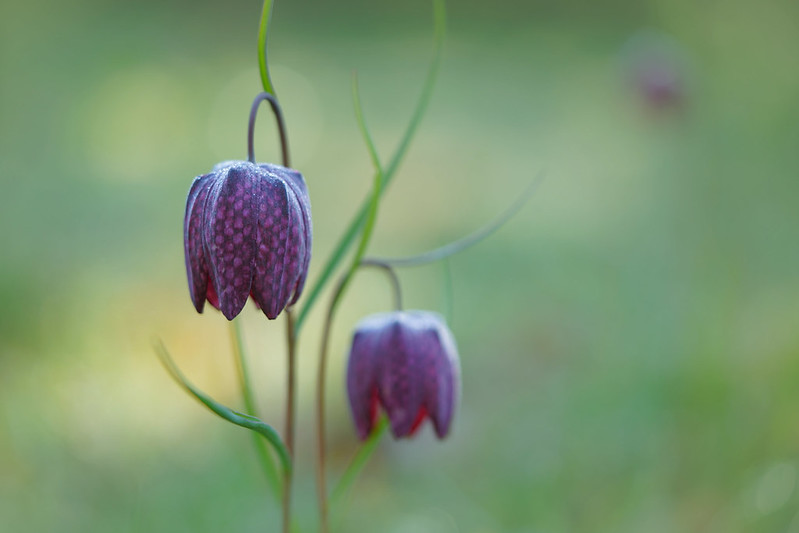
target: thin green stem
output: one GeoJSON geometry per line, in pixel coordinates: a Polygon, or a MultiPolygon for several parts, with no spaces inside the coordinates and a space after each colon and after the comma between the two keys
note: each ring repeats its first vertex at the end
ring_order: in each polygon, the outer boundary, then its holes
{"type": "Polygon", "coordinates": [[[267,59],[267,38],[269,22],[271,18],[271,13],[273,4],[273,0],[264,0],[262,12],[260,21],[258,37],[258,61],[261,80],[264,91],[276,97],[276,94],[269,73],[267,59]]]}
{"type": "Polygon", "coordinates": [[[363,258],[360,263],[360,267],[373,267],[378,268],[387,274],[391,283],[392,287],[395,305],[395,309],[398,311],[402,311],[402,302],[401,287],[398,276],[394,268],[387,264],[371,258],[363,258]]]}
{"type": "MultiPolygon", "coordinates": [[[[243,342],[241,327],[239,320],[232,320],[230,324],[231,339],[242,398],[247,414],[254,416],[258,415],[250,381],[248,365],[243,342]]],[[[251,437],[264,474],[271,489],[276,497],[282,497],[282,489],[276,466],[273,458],[262,439],[252,432],[251,437]]]]}
{"type": "MultiPolygon", "coordinates": [[[[434,30],[435,40],[433,56],[423,87],[412,116],[397,148],[382,176],[382,182],[379,194],[383,193],[393,178],[407,151],[430,101],[441,61],[444,39],[446,32],[446,16],[444,0],[434,0],[434,30]]],[[[310,311],[327,283],[343,259],[367,219],[372,198],[367,198],[364,202],[337,244],[319,276],[308,292],[306,299],[297,317],[296,328],[298,332],[304,324],[310,311]]]]}
{"type": "Polygon", "coordinates": [[[442,297],[443,303],[443,314],[448,324],[452,325],[453,321],[453,312],[454,308],[453,301],[453,294],[454,294],[452,277],[449,259],[445,257],[442,261],[443,275],[444,279],[443,284],[443,293],[442,297]]]}
{"type": "Polygon", "coordinates": [[[285,167],[290,167],[290,160],[287,133],[284,119],[281,108],[276,97],[263,91],[256,96],[251,106],[248,124],[248,135],[247,139],[248,153],[248,162],[256,164],[254,149],[254,136],[255,122],[260,103],[264,100],[268,101],[275,117],[278,129],[280,144],[281,148],[282,164],[285,167]]]}

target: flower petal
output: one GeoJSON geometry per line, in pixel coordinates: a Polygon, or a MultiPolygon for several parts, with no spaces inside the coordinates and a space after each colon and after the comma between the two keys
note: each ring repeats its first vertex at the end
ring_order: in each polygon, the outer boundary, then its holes
{"type": "Polygon", "coordinates": [[[303,176],[298,172],[291,169],[287,169],[286,174],[288,178],[287,182],[297,197],[302,214],[303,223],[300,238],[305,242],[305,253],[301,260],[301,266],[300,275],[294,288],[293,295],[289,305],[294,304],[300,296],[304,287],[311,257],[312,241],[312,224],[310,200],[305,182],[303,176]]]}
{"type": "Polygon", "coordinates": [[[444,322],[440,321],[431,332],[433,340],[426,352],[430,358],[426,364],[425,383],[425,404],[436,433],[439,439],[444,438],[449,432],[454,412],[460,396],[460,366],[454,338],[444,322]]]}
{"type": "Polygon", "coordinates": [[[279,178],[260,169],[261,176],[257,183],[256,196],[256,241],[255,270],[252,288],[252,297],[269,319],[275,319],[285,306],[286,302],[280,300],[279,290],[282,277],[285,251],[285,233],[289,218],[286,184],[279,178]],[[281,231],[284,235],[281,239],[281,231]]]}
{"type": "Polygon", "coordinates": [[[219,300],[219,308],[230,321],[242,310],[250,293],[254,274],[253,262],[255,255],[255,210],[253,204],[253,197],[256,177],[254,175],[255,165],[242,164],[224,168],[219,171],[219,178],[209,193],[206,209],[205,244],[215,290],[219,300]]]}
{"type": "Polygon", "coordinates": [[[200,314],[203,310],[209,285],[208,280],[208,268],[204,253],[202,230],[205,204],[208,192],[213,183],[214,176],[209,174],[196,177],[188,194],[186,212],[184,223],[184,246],[187,275],[191,298],[196,309],[200,314]]]}
{"type": "Polygon", "coordinates": [[[379,383],[380,400],[388,416],[392,432],[396,438],[409,436],[416,425],[418,415],[423,405],[424,393],[422,358],[418,348],[421,333],[413,317],[407,313],[395,313],[396,320],[384,333],[379,352],[382,359],[380,368],[379,383]]]}
{"type": "Polygon", "coordinates": [[[354,334],[347,370],[347,390],[351,412],[359,438],[364,441],[372,431],[376,420],[377,409],[377,384],[376,379],[379,362],[379,353],[378,348],[381,335],[380,330],[359,330],[354,334]]]}
{"type": "Polygon", "coordinates": [[[286,188],[287,212],[286,227],[279,237],[284,237],[281,247],[283,251],[283,264],[281,277],[277,293],[277,299],[281,304],[281,309],[287,305],[293,293],[300,275],[300,270],[306,253],[305,246],[305,239],[301,237],[304,230],[304,223],[299,202],[289,185],[285,182],[286,188]]]}

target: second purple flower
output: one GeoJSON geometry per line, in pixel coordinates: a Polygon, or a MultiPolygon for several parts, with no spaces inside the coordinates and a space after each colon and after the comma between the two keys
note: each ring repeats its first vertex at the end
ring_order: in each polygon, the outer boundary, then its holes
{"type": "Polygon", "coordinates": [[[412,436],[427,417],[431,420],[438,439],[444,438],[449,432],[453,416],[460,394],[460,365],[454,338],[440,315],[426,311],[397,311],[370,315],[358,324],[354,335],[347,370],[347,387],[351,410],[359,437],[364,440],[372,433],[377,417],[378,404],[383,407],[388,417],[393,435],[397,438],[412,436]]]}
{"type": "Polygon", "coordinates": [[[305,182],[301,174],[293,169],[271,164],[255,164],[244,161],[231,161],[216,165],[210,173],[196,177],[188,194],[184,230],[184,243],[187,274],[192,301],[198,312],[202,312],[206,300],[220,310],[229,321],[239,314],[250,295],[270,320],[276,318],[285,307],[297,301],[304,286],[311,254],[312,230],[310,202],[305,182]]]}

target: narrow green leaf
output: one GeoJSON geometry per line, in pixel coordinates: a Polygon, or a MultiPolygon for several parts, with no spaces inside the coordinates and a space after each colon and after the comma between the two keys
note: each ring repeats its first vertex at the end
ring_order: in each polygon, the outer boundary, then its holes
{"type": "Polygon", "coordinates": [[[434,262],[451,256],[464,250],[480,242],[498,230],[522,208],[532,196],[543,178],[544,174],[540,173],[530,184],[527,188],[507,210],[502,213],[489,223],[467,236],[438,248],[417,255],[397,258],[369,258],[375,261],[387,264],[393,267],[404,267],[419,266],[434,262]]]}
{"type": "Polygon", "coordinates": [[[374,429],[367,439],[360,447],[353,458],[331,493],[331,507],[336,508],[341,502],[377,447],[388,425],[388,421],[386,417],[381,417],[374,429]]]}
{"type": "Polygon", "coordinates": [[[361,261],[369,242],[375,222],[380,196],[383,174],[381,165],[365,122],[358,90],[357,78],[353,78],[353,97],[357,121],[371,155],[375,168],[375,173],[369,205],[359,244],[349,267],[337,287],[332,297],[327,313],[325,326],[323,331],[320,358],[318,369],[318,401],[317,422],[319,453],[319,464],[318,479],[320,494],[320,519],[322,531],[328,531],[328,521],[327,490],[325,482],[324,460],[325,450],[325,386],[327,353],[330,329],[338,306],[361,261]]]}
{"type": "Polygon", "coordinates": [[[356,117],[359,127],[371,156],[375,169],[371,196],[366,218],[359,243],[352,261],[342,281],[332,299],[328,313],[328,320],[332,320],[334,313],[365,253],[375,224],[381,193],[383,178],[382,166],[380,162],[372,139],[365,121],[356,76],[354,76],[352,90],[356,117]]]}
{"type": "MultiPolygon", "coordinates": [[[[402,160],[406,153],[430,101],[441,61],[444,40],[446,33],[446,14],[444,0],[434,0],[434,33],[435,39],[433,55],[422,90],[410,121],[393,156],[383,174],[380,194],[383,193],[393,178],[402,160]]],[[[339,265],[367,218],[372,200],[370,195],[362,204],[359,210],[349,225],[323,268],[321,273],[310,289],[295,323],[295,330],[299,332],[313,306],[335,270],[339,265]]]]}
{"type": "Polygon", "coordinates": [[[258,60],[260,75],[264,91],[276,97],[275,91],[269,73],[267,59],[267,38],[269,22],[271,18],[271,13],[273,4],[273,0],[264,0],[262,12],[260,21],[258,37],[258,60]]]}
{"type": "MultiPolygon", "coordinates": [[[[242,398],[246,410],[249,415],[257,416],[257,411],[250,381],[247,360],[243,342],[240,321],[236,319],[230,322],[231,333],[234,355],[242,398]]],[[[269,485],[275,495],[280,497],[282,493],[282,487],[274,460],[264,441],[255,433],[251,433],[252,440],[263,471],[269,485]]]]}
{"type": "Polygon", "coordinates": [[[376,173],[383,174],[382,166],[374,143],[365,121],[360,94],[357,72],[353,72],[352,81],[352,90],[353,100],[356,118],[359,128],[370,155],[376,173]]]}
{"type": "Polygon", "coordinates": [[[262,436],[273,446],[279,457],[285,474],[289,475],[292,469],[291,459],[280,437],[272,427],[253,416],[235,411],[217,402],[191,384],[177,367],[160,338],[154,344],[154,348],[162,363],[173,378],[180,386],[218,416],[238,426],[254,431],[262,436]]]}
{"type": "Polygon", "coordinates": [[[376,219],[377,211],[382,190],[384,177],[382,166],[372,138],[365,120],[359,90],[357,75],[353,75],[353,81],[352,90],[356,119],[373,163],[375,174],[373,181],[372,192],[365,222],[361,238],[349,271],[350,276],[354,273],[367,248],[376,219]]]}

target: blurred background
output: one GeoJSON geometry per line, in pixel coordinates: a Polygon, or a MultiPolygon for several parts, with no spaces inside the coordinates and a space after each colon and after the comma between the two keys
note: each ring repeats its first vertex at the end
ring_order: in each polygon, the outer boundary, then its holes
{"type": "MultiPolygon", "coordinates": [[[[799,532],[799,84],[799,4],[788,0],[701,2],[665,0],[451,1],[444,61],[429,111],[381,208],[371,254],[394,256],[424,251],[469,233],[505,209],[541,170],[547,176],[528,206],[493,237],[450,261],[454,296],[451,323],[462,357],[463,397],[450,439],[438,443],[427,425],[414,441],[383,442],[338,517],[339,532],[799,532]]],[[[227,321],[214,309],[198,316],[190,302],[184,272],[182,221],[190,181],[222,159],[246,158],[246,114],[259,86],[256,59],[258,1],[5,1],[0,6],[0,528],[9,532],[155,531],[160,532],[277,532],[279,522],[246,432],[220,421],[177,388],[152,354],[151,338],[162,337],[192,382],[228,405],[239,406],[227,321]]],[[[294,165],[307,176],[316,225],[311,282],[371,185],[370,163],[353,118],[349,77],[358,69],[366,115],[384,162],[390,158],[417,98],[433,48],[431,2],[277,1],[270,41],[270,67],[287,118],[294,165]]],[[[343,372],[351,328],[362,315],[391,307],[389,287],[378,273],[363,272],[344,301],[331,342],[330,405],[331,478],[342,471],[357,444],[344,397],[343,372]]],[[[281,429],[284,364],[283,321],[269,322],[250,303],[241,317],[263,417],[281,429]]],[[[297,517],[302,532],[316,528],[313,480],[313,384],[322,311],[318,305],[301,339],[297,517]]],[[[446,309],[445,272],[435,265],[401,272],[408,308],[446,309]]],[[[255,152],[260,160],[279,160],[272,117],[261,114],[255,152]]]]}

